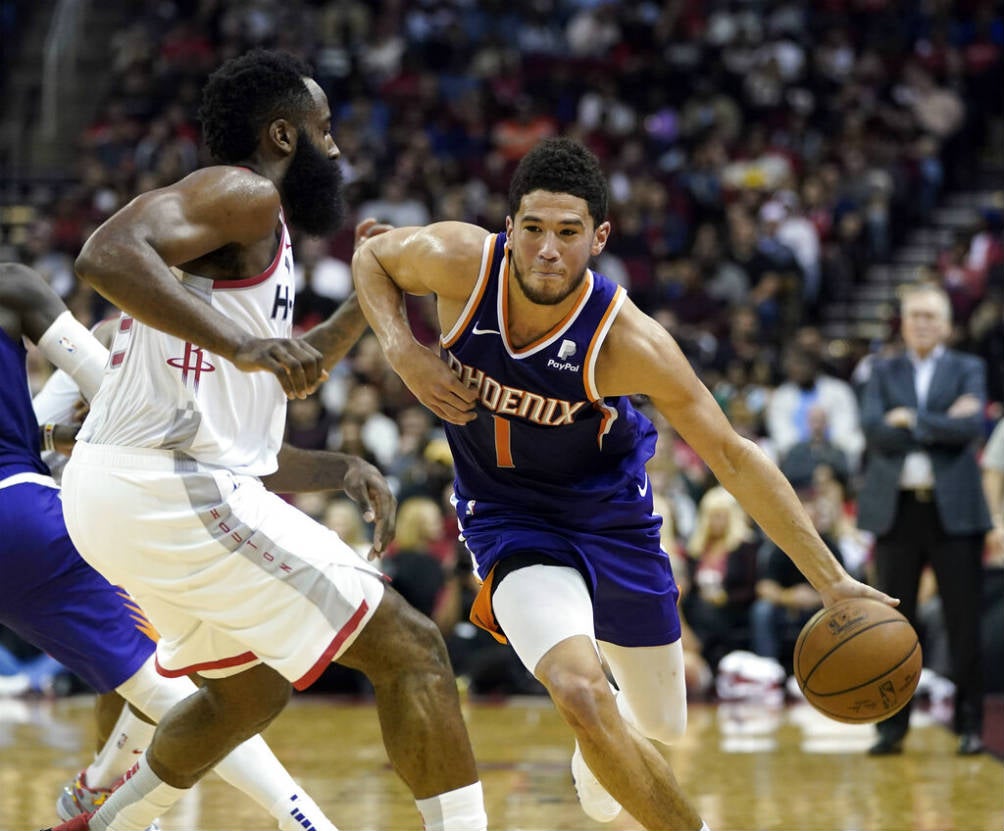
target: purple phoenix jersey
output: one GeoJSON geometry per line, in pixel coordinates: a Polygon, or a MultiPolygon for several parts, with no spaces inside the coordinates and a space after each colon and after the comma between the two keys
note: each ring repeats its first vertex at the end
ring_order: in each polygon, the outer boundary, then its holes
{"type": "Polygon", "coordinates": [[[458,322],[441,340],[441,356],[464,383],[478,390],[477,419],[465,425],[444,425],[456,465],[455,496],[463,537],[473,555],[480,577],[485,580],[498,560],[513,554],[541,554],[580,569],[593,592],[597,637],[626,646],[658,645],[678,639],[677,591],[666,555],[659,546],[660,517],[652,513],[652,494],[644,467],[655,451],[656,432],[651,422],[624,397],[602,398],[595,385],[596,362],[604,340],[627,296],[623,289],[602,275],[587,270],[573,308],[552,330],[531,344],[516,349],[508,339],[508,282],[511,278],[504,232],[487,238],[478,282],[458,322]]]}
{"type": "Polygon", "coordinates": [[[25,346],[0,330],[0,426],[0,560],[5,576],[0,598],[0,623],[49,654],[99,692],[108,692],[130,678],[154,651],[153,631],[143,615],[126,593],[113,586],[79,556],[66,531],[59,492],[40,456],[40,442],[27,379],[25,346]]]}

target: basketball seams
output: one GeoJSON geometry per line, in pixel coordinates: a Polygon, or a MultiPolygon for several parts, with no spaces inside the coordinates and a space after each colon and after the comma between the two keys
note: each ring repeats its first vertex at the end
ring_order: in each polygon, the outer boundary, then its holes
{"type": "Polygon", "coordinates": [[[889,667],[879,675],[857,685],[839,691],[827,693],[820,692],[810,689],[810,692],[818,698],[828,698],[849,693],[875,683],[884,678],[912,659],[914,655],[920,647],[919,641],[915,641],[909,652],[897,663],[889,667]]]}
{"type": "MultiPolygon", "coordinates": [[[[891,618],[872,623],[860,629],[847,638],[834,645],[830,650],[822,654],[810,671],[805,674],[803,690],[809,687],[812,676],[826,660],[845,645],[854,641],[857,637],[882,625],[890,624],[909,625],[906,621],[895,618],[891,618]]],[[[905,658],[885,671],[883,676],[900,665],[909,658],[918,644],[916,638],[905,658]]],[[[847,692],[858,688],[864,684],[841,691],[847,692]]],[[[813,691],[817,695],[831,695],[831,693],[817,693],[813,691]]],[[[873,679],[864,683],[873,683],[873,679]]]]}

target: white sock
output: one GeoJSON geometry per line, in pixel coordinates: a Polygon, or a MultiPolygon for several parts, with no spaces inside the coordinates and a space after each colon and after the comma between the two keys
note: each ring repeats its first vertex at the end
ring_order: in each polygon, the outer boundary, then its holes
{"type": "Polygon", "coordinates": [[[487,831],[487,818],[484,805],[482,785],[479,781],[470,785],[426,799],[416,800],[416,804],[423,818],[425,831],[487,831]]]}
{"type": "Polygon", "coordinates": [[[145,755],[125,774],[124,781],[113,792],[88,821],[89,831],[106,831],[113,826],[116,831],[145,831],[157,818],[165,813],[187,793],[187,789],[177,789],[163,782],[150,768],[145,755]]]}
{"type": "Polygon", "coordinates": [[[278,820],[280,831],[337,831],[336,826],[331,823],[309,795],[296,783],[274,755],[262,737],[257,735],[237,747],[215,767],[215,772],[228,783],[246,794],[278,820]]]}
{"type": "Polygon", "coordinates": [[[279,831],[339,831],[327,818],[309,795],[302,791],[284,797],[272,808],[271,812],[279,821],[279,831]]]}
{"type": "Polygon", "coordinates": [[[702,819],[702,825],[700,829],[697,831],[710,831],[709,826],[702,819]]]}
{"type": "Polygon", "coordinates": [[[110,787],[126,771],[130,769],[149,744],[155,730],[155,726],[138,718],[126,704],[107,740],[85,772],[85,780],[88,787],[93,789],[110,787]]]}

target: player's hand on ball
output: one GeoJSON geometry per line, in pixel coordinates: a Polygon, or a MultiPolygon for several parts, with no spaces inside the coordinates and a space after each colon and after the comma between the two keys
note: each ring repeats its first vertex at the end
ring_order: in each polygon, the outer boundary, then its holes
{"type": "Polygon", "coordinates": [[[825,607],[830,607],[841,600],[860,597],[877,600],[894,607],[899,605],[900,600],[852,578],[847,574],[833,583],[820,587],[816,587],[825,607]]]}

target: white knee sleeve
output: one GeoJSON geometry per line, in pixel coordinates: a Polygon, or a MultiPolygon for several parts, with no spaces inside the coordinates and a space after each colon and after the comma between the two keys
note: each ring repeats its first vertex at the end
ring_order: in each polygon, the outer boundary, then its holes
{"type": "Polygon", "coordinates": [[[586,583],[579,572],[568,566],[532,565],[514,571],[505,576],[494,592],[492,606],[495,617],[524,666],[533,672],[543,655],[560,642],[576,635],[585,635],[595,642],[592,603],[586,583]]]}
{"type": "Polygon", "coordinates": [[[154,656],[151,656],[135,674],[116,689],[124,699],[153,721],[158,722],[173,705],[195,692],[197,688],[193,682],[186,677],[168,678],[158,674],[154,665],[154,656]]]}

